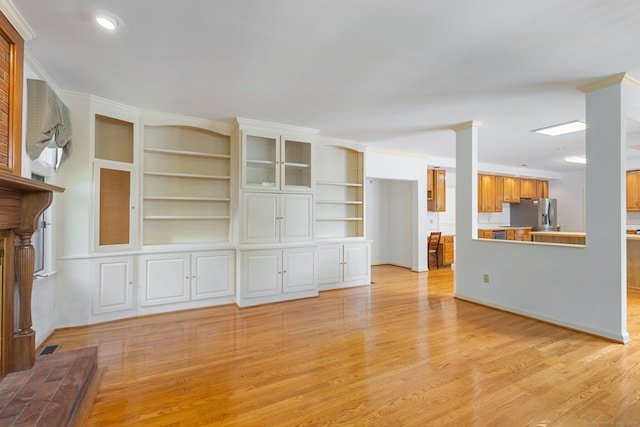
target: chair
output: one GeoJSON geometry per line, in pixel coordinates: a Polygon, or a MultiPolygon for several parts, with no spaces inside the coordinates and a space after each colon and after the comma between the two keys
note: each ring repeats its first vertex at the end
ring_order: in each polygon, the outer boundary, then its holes
{"type": "Polygon", "coordinates": [[[438,249],[439,243],[441,236],[441,232],[431,232],[429,237],[428,244],[428,267],[430,271],[433,264],[437,270],[439,268],[438,249]]]}

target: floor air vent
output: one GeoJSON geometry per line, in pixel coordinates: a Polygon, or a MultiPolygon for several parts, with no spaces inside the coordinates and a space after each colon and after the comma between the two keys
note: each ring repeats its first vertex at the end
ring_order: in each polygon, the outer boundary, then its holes
{"type": "Polygon", "coordinates": [[[60,345],[56,344],[57,345],[50,345],[46,346],[40,351],[39,355],[46,355],[54,353],[60,348],[60,345]]]}

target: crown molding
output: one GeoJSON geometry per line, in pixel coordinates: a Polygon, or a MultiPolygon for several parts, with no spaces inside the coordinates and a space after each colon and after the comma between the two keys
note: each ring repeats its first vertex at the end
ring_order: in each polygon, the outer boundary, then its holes
{"type": "Polygon", "coordinates": [[[31,40],[36,37],[35,32],[31,28],[25,19],[24,19],[11,0],[0,0],[0,11],[3,13],[25,41],[31,40]]]}
{"type": "Polygon", "coordinates": [[[477,121],[470,121],[462,123],[452,126],[451,129],[452,130],[456,132],[472,128],[477,128],[481,126],[483,122],[477,121]]]}
{"type": "Polygon", "coordinates": [[[616,85],[624,85],[629,87],[635,90],[640,91],[640,80],[631,75],[626,72],[622,72],[611,76],[609,76],[591,83],[577,87],[578,90],[584,93],[588,93],[608,87],[616,85]]]}

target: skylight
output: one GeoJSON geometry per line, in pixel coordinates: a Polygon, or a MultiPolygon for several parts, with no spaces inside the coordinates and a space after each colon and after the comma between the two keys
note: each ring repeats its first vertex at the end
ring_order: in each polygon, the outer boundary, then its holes
{"type": "Polygon", "coordinates": [[[534,130],[532,132],[543,134],[551,136],[555,136],[581,131],[586,129],[586,125],[584,122],[577,120],[565,123],[551,126],[534,130]]]}

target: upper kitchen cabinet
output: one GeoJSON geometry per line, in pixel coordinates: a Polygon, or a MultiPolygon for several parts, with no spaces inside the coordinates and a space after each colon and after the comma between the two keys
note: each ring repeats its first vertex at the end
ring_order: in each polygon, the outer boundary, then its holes
{"type": "Polygon", "coordinates": [[[520,178],[520,197],[523,198],[528,199],[537,197],[537,185],[535,179],[520,178]]]}
{"type": "Polygon", "coordinates": [[[313,188],[313,143],[317,131],[309,129],[287,126],[273,125],[246,119],[237,119],[242,143],[242,189],[273,191],[311,192],[313,188]]]}
{"type": "Polygon", "coordinates": [[[478,212],[502,212],[502,205],[504,197],[504,182],[502,176],[479,174],[478,177],[478,212]]]}
{"type": "Polygon", "coordinates": [[[548,181],[546,180],[536,180],[537,192],[537,197],[540,198],[548,198],[548,181]]]}
{"type": "Polygon", "coordinates": [[[316,209],[315,234],[317,239],[363,238],[365,234],[364,217],[364,186],[365,180],[364,154],[365,149],[364,145],[353,142],[324,137],[319,139],[317,150],[315,205],[316,209]]]}
{"type": "Polygon", "coordinates": [[[626,174],[626,201],[627,211],[640,211],[640,170],[635,170],[633,171],[628,171],[626,174]]]}
{"type": "Polygon", "coordinates": [[[230,242],[231,212],[231,128],[213,122],[158,115],[144,116],[143,229],[143,245],[158,245],[226,243],[230,242]]]}
{"type": "Polygon", "coordinates": [[[428,185],[428,191],[427,195],[428,205],[428,211],[437,212],[444,212],[446,209],[446,171],[442,169],[430,169],[427,171],[428,185]]]}
{"type": "Polygon", "coordinates": [[[520,203],[520,178],[507,176],[503,176],[504,190],[504,197],[503,199],[505,203],[520,203]]]}

